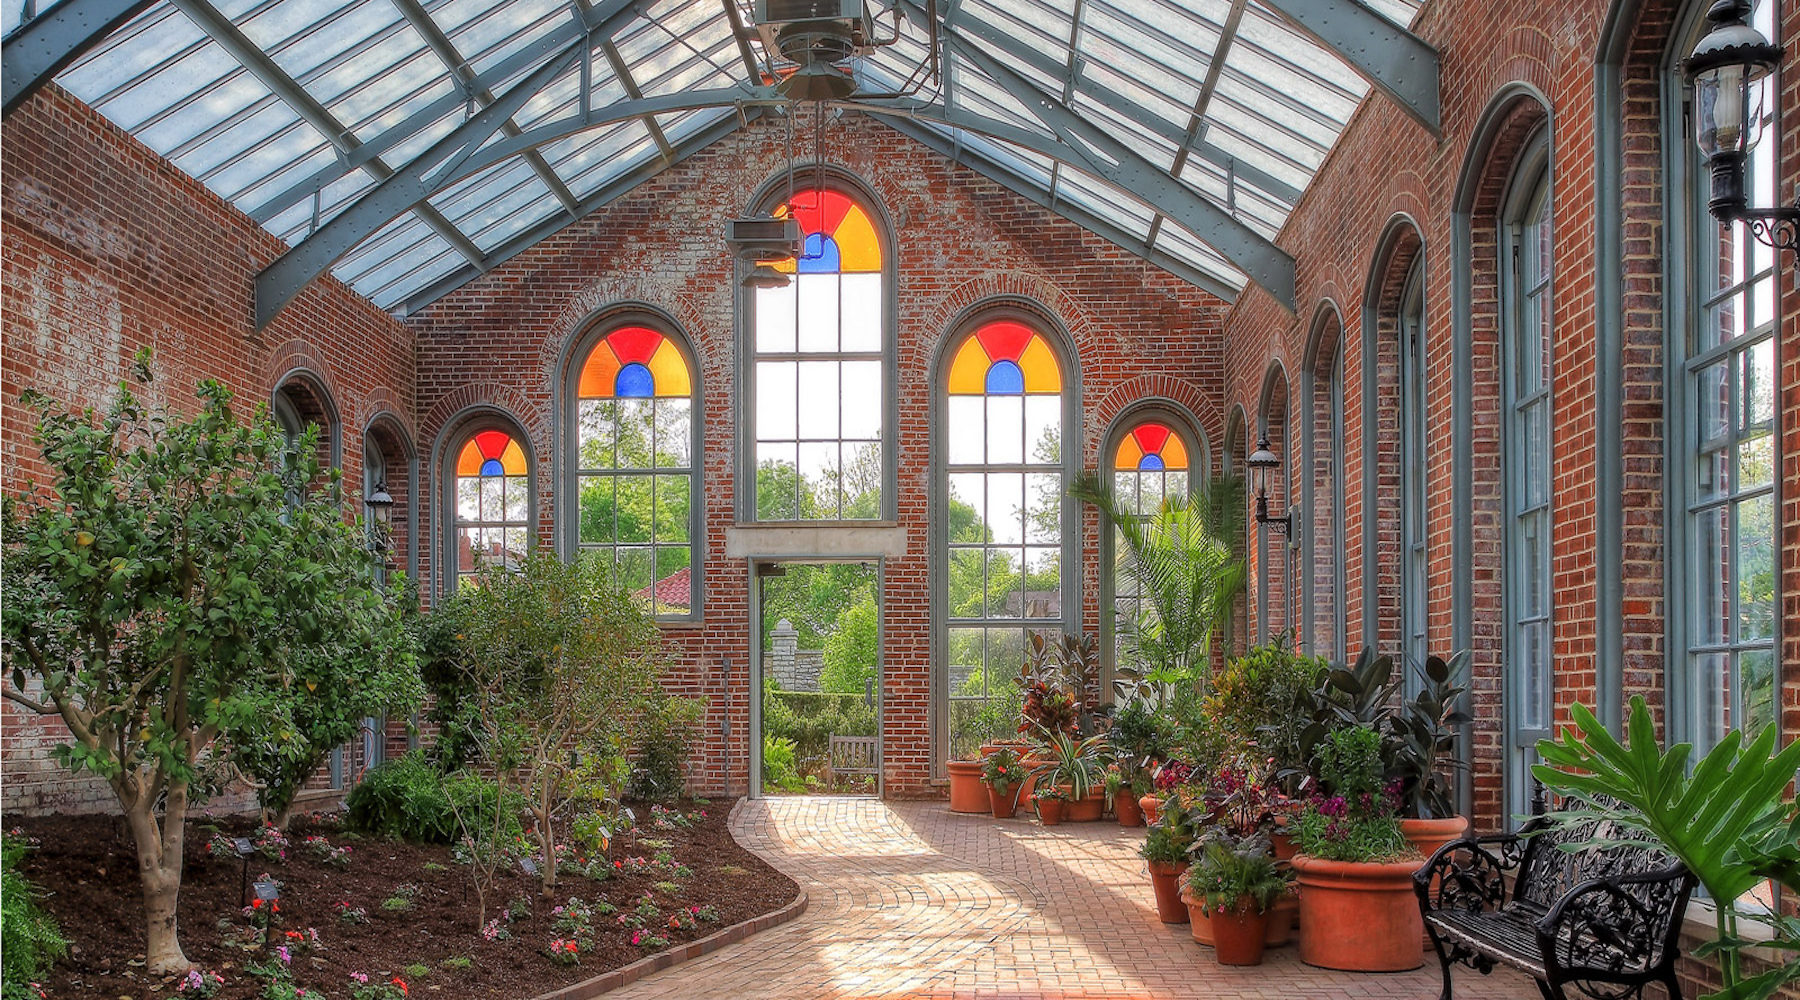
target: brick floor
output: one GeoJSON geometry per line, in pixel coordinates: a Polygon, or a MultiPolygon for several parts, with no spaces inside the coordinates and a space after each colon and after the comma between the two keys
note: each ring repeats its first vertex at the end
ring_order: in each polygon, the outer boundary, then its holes
{"type": "MultiPolygon", "coordinates": [[[[1410,974],[1350,974],[1313,969],[1299,962],[1291,946],[1269,952],[1263,966],[1247,969],[1221,968],[1183,926],[1158,923],[1148,880],[1136,852],[1144,834],[1106,822],[1043,827],[1025,818],[1006,821],[950,813],[941,802],[887,802],[853,798],[787,797],[741,802],[732,815],[732,830],[743,844],[795,879],[811,898],[804,916],[735,945],[647,978],[613,994],[612,998],[908,998],[1147,998],[1322,998],[1328,1000],[1437,997],[1440,984],[1435,961],[1410,974]]],[[[1499,970],[1491,978],[1468,972],[1457,976],[1457,998],[1521,998],[1537,994],[1529,980],[1499,970]]]]}

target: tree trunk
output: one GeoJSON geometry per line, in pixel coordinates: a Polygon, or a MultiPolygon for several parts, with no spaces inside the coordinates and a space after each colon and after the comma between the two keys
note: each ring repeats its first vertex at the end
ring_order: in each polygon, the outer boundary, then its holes
{"type": "Polygon", "coordinates": [[[177,911],[183,864],[183,846],[187,794],[185,786],[169,790],[160,826],[148,796],[140,797],[127,811],[127,819],[136,843],[146,923],[146,970],[152,975],[165,976],[186,972],[192,964],[185,955],[179,941],[177,911]]]}

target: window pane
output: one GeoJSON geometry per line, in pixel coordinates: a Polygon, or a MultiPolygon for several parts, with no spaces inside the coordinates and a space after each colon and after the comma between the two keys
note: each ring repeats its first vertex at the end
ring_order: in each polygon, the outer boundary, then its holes
{"type": "Polygon", "coordinates": [[[994,542],[1005,545],[1018,545],[1024,541],[1024,529],[1026,516],[1024,476],[1016,473],[992,473],[987,476],[988,522],[994,533],[994,542]]]}
{"type": "Polygon", "coordinates": [[[617,541],[622,544],[650,543],[652,539],[654,516],[654,481],[652,477],[640,475],[617,476],[617,541]]]}
{"type": "Polygon", "coordinates": [[[755,295],[756,351],[761,352],[793,352],[796,344],[796,286],[792,283],[780,288],[758,288],[755,295]]]}
{"type": "Polygon", "coordinates": [[[1729,633],[1729,602],[1730,566],[1728,542],[1728,508],[1715,508],[1698,513],[1693,522],[1695,551],[1693,580],[1697,616],[1694,640],[1699,645],[1719,645],[1729,633]]]}
{"type": "Polygon", "coordinates": [[[1740,728],[1745,729],[1747,739],[1776,720],[1774,681],[1774,659],[1772,650],[1764,649],[1744,652],[1739,663],[1739,679],[1742,686],[1743,719],[1740,728]]]}
{"type": "Polygon", "coordinates": [[[615,404],[619,416],[617,436],[617,467],[624,469],[648,469],[653,467],[654,399],[618,399],[615,404]]]}
{"type": "Polygon", "coordinates": [[[692,584],[691,578],[686,586],[681,586],[679,574],[691,567],[691,551],[687,546],[669,547],[658,546],[655,553],[658,585],[655,591],[654,613],[666,615],[684,615],[690,613],[692,584]]]}
{"type": "Polygon", "coordinates": [[[947,402],[945,432],[948,463],[954,465],[974,465],[983,462],[985,438],[985,399],[980,396],[950,396],[947,402]]]}
{"type": "Polygon", "coordinates": [[[616,506],[615,481],[612,477],[583,477],[579,489],[580,520],[579,539],[583,545],[610,545],[616,540],[615,529],[616,506]]]}
{"type": "Polygon", "coordinates": [[[764,444],[757,445],[756,509],[758,518],[768,520],[793,520],[798,518],[797,495],[799,486],[797,446],[790,444],[764,444]]]}
{"type": "Polygon", "coordinates": [[[824,441],[838,439],[840,405],[838,371],[838,362],[819,362],[799,362],[797,391],[799,440],[824,441]]]}
{"type": "Polygon", "coordinates": [[[1020,396],[988,396],[986,400],[986,443],[985,462],[992,464],[1018,464],[1024,461],[1023,443],[1024,439],[1023,411],[1024,398],[1020,396]]]}
{"type": "Polygon", "coordinates": [[[689,501],[690,479],[687,475],[663,475],[655,478],[656,498],[656,513],[655,540],[659,543],[685,543],[689,540],[691,511],[689,501]]]}
{"type": "Polygon", "coordinates": [[[658,468],[686,468],[692,465],[692,401],[687,398],[660,398],[656,402],[658,468]]]}
{"type": "Polygon", "coordinates": [[[1775,553],[1774,548],[1773,497],[1766,493],[1746,500],[1738,506],[1737,550],[1738,642],[1771,641],[1774,636],[1775,553]]]}
{"type": "Polygon", "coordinates": [[[617,412],[613,400],[584,400],[578,402],[579,465],[584,468],[601,469],[613,467],[617,412]]]}
{"type": "Polygon", "coordinates": [[[798,351],[803,352],[836,352],[839,346],[838,325],[838,278],[836,274],[799,274],[798,279],[798,351]]]}
{"type": "Polygon", "coordinates": [[[876,273],[842,275],[840,288],[842,317],[842,351],[878,353],[881,349],[882,276],[876,273]]]}
{"type": "Polygon", "coordinates": [[[881,436],[883,402],[881,368],[879,362],[844,362],[841,367],[842,383],[842,434],[847,440],[875,440],[881,436]]]}
{"type": "Polygon", "coordinates": [[[796,439],[798,418],[796,382],[798,367],[794,362],[764,362],[756,363],[756,415],[758,439],[765,441],[791,441],[796,439]]]}
{"type": "Polygon", "coordinates": [[[1028,450],[1028,461],[1039,464],[1059,464],[1061,460],[1060,450],[1061,434],[1061,400],[1059,396],[1032,395],[1025,397],[1025,440],[1028,450]]]}

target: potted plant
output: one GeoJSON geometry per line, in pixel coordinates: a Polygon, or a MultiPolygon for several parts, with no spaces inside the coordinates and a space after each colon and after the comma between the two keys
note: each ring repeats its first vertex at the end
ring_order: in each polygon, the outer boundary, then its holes
{"type": "Polygon", "coordinates": [[[1314,750],[1315,791],[1305,802],[1294,830],[1299,853],[1292,861],[1300,891],[1300,958],[1310,965],[1348,971],[1400,971],[1418,967],[1423,961],[1423,923],[1411,883],[1421,859],[1400,831],[1400,783],[1384,779],[1381,735],[1368,726],[1353,726],[1331,732],[1314,750]]]}
{"type": "Polygon", "coordinates": [[[1064,818],[1065,808],[1069,801],[1067,789],[1053,783],[1039,785],[1034,797],[1036,809],[1042,823],[1046,826],[1060,825],[1064,818]]]}
{"type": "Polygon", "coordinates": [[[1104,801],[1112,803],[1115,815],[1121,827],[1133,828],[1143,826],[1146,820],[1138,800],[1149,791],[1149,782],[1143,779],[1130,780],[1126,777],[1124,767],[1116,761],[1107,767],[1104,777],[1104,801]]]}
{"type": "Polygon", "coordinates": [[[1188,852],[1193,840],[1186,830],[1173,825],[1158,824],[1150,827],[1140,854],[1146,861],[1150,876],[1159,920],[1164,923],[1185,923],[1190,919],[1189,912],[1181,900],[1181,880],[1189,865],[1188,852]]]}
{"type": "Polygon", "coordinates": [[[1002,746],[988,755],[980,763],[982,784],[986,786],[986,792],[993,819],[1011,819],[1016,809],[1025,769],[1018,756],[1011,748],[1002,746]]]}
{"type": "Polygon", "coordinates": [[[1132,697],[1114,711],[1107,734],[1111,754],[1118,777],[1115,781],[1109,768],[1108,794],[1121,825],[1132,827],[1144,825],[1146,815],[1140,801],[1151,792],[1151,777],[1164,752],[1163,722],[1145,697],[1132,697]]]}
{"type": "Polygon", "coordinates": [[[1069,803],[1068,819],[1072,821],[1094,821],[1101,817],[1104,807],[1104,775],[1107,762],[1105,736],[1097,735],[1079,740],[1065,731],[1039,728],[1035,732],[1031,746],[1031,757],[1036,763],[1028,774],[1040,798],[1051,786],[1058,790],[1059,798],[1069,803]]]}
{"type": "Polygon", "coordinates": [[[1267,922],[1276,902],[1286,895],[1291,876],[1273,858],[1268,840],[1259,834],[1239,839],[1223,833],[1209,838],[1187,874],[1183,902],[1191,909],[1202,908],[1210,922],[1217,962],[1224,965],[1260,965],[1268,935],[1267,922]]]}

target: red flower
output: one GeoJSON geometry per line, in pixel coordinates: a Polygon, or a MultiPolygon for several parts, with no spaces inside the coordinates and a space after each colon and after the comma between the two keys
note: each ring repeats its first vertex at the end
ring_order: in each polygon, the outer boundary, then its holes
{"type": "Polygon", "coordinates": [[[390,981],[399,987],[403,995],[407,995],[408,991],[406,983],[400,977],[395,977],[390,981]]]}

